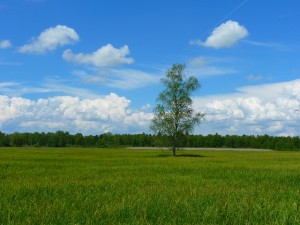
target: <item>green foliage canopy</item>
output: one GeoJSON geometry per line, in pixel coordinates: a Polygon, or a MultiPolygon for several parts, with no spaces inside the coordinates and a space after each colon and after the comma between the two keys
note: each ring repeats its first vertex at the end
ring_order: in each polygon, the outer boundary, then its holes
{"type": "Polygon", "coordinates": [[[185,66],[181,64],[175,64],[166,72],[166,77],[160,80],[165,88],[159,95],[157,99],[157,105],[154,110],[155,116],[151,124],[150,129],[154,131],[158,136],[162,138],[164,147],[171,147],[173,155],[174,157],[176,154],[176,150],[180,144],[180,139],[193,130],[194,126],[200,123],[201,119],[205,116],[201,113],[193,113],[191,94],[201,87],[197,78],[193,76],[186,79],[184,73],[185,66]]]}

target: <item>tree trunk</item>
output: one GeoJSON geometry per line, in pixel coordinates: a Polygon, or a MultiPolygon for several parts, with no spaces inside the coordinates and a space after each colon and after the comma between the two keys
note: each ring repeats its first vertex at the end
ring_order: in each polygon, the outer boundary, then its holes
{"type": "Polygon", "coordinates": [[[176,146],[173,146],[172,151],[172,155],[173,157],[176,156],[176,146]]]}
{"type": "Polygon", "coordinates": [[[176,118],[175,123],[175,131],[173,135],[173,141],[172,152],[172,156],[175,157],[176,155],[177,141],[178,124],[178,120],[176,118]]]}
{"type": "Polygon", "coordinates": [[[177,141],[177,138],[175,134],[173,138],[172,154],[173,157],[176,156],[177,141]]]}

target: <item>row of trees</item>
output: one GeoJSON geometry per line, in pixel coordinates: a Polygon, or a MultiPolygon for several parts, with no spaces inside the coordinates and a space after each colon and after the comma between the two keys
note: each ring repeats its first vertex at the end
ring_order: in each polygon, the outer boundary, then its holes
{"type": "MultiPolygon", "coordinates": [[[[118,147],[130,146],[139,147],[158,147],[161,145],[158,141],[158,135],[146,134],[115,134],[107,133],[99,135],[89,135],[85,136],[79,133],[75,134],[71,134],[68,132],[58,131],[54,133],[19,133],[7,134],[0,132],[0,147],[22,147],[26,146],[39,147],[93,147],[97,148],[118,147]]],[[[221,147],[230,148],[252,148],[263,149],[286,150],[300,150],[300,137],[276,137],[267,135],[259,136],[249,136],[245,135],[241,136],[233,135],[228,135],[224,136],[217,134],[210,135],[205,136],[201,135],[188,135],[183,138],[180,143],[181,147],[198,147],[217,148],[221,147]]]]}
{"type": "Polygon", "coordinates": [[[20,133],[18,132],[10,134],[6,134],[0,131],[0,147],[22,147],[26,146],[39,147],[95,147],[102,148],[111,147],[134,146],[154,146],[154,137],[149,134],[135,134],[131,135],[127,134],[116,134],[106,133],[99,135],[89,135],[85,136],[80,133],[75,134],[71,134],[68,132],[58,131],[54,133],[50,132],[46,133],[42,132],[43,133],[34,132],[36,133],[20,133]]]}

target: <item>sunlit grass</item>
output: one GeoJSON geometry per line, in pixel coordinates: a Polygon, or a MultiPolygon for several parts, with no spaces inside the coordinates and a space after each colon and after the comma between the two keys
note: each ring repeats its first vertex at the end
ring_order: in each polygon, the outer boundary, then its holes
{"type": "Polygon", "coordinates": [[[294,152],[255,152],[213,151],[186,151],[178,152],[179,157],[172,157],[168,154],[158,151],[114,149],[103,150],[95,149],[0,149],[0,224],[181,224],[300,224],[300,153],[294,152]]]}

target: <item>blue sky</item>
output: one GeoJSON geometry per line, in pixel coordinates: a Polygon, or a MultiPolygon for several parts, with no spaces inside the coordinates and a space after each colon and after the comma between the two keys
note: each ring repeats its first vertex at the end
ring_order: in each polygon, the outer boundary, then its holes
{"type": "Polygon", "coordinates": [[[206,120],[195,129],[195,133],[247,134],[300,135],[300,65],[299,61],[300,43],[299,23],[300,19],[300,2],[296,0],[261,1],[257,0],[184,0],[143,1],[131,0],[126,1],[70,0],[1,0],[0,5],[0,130],[9,133],[17,131],[25,132],[66,130],[72,133],[97,134],[110,131],[114,133],[130,133],[149,132],[148,128],[156,98],[162,88],[159,80],[174,63],[184,63],[186,67],[186,74],[198,77],[202,87],[193,97],[195,109],[206,114],[206,120]]]}

